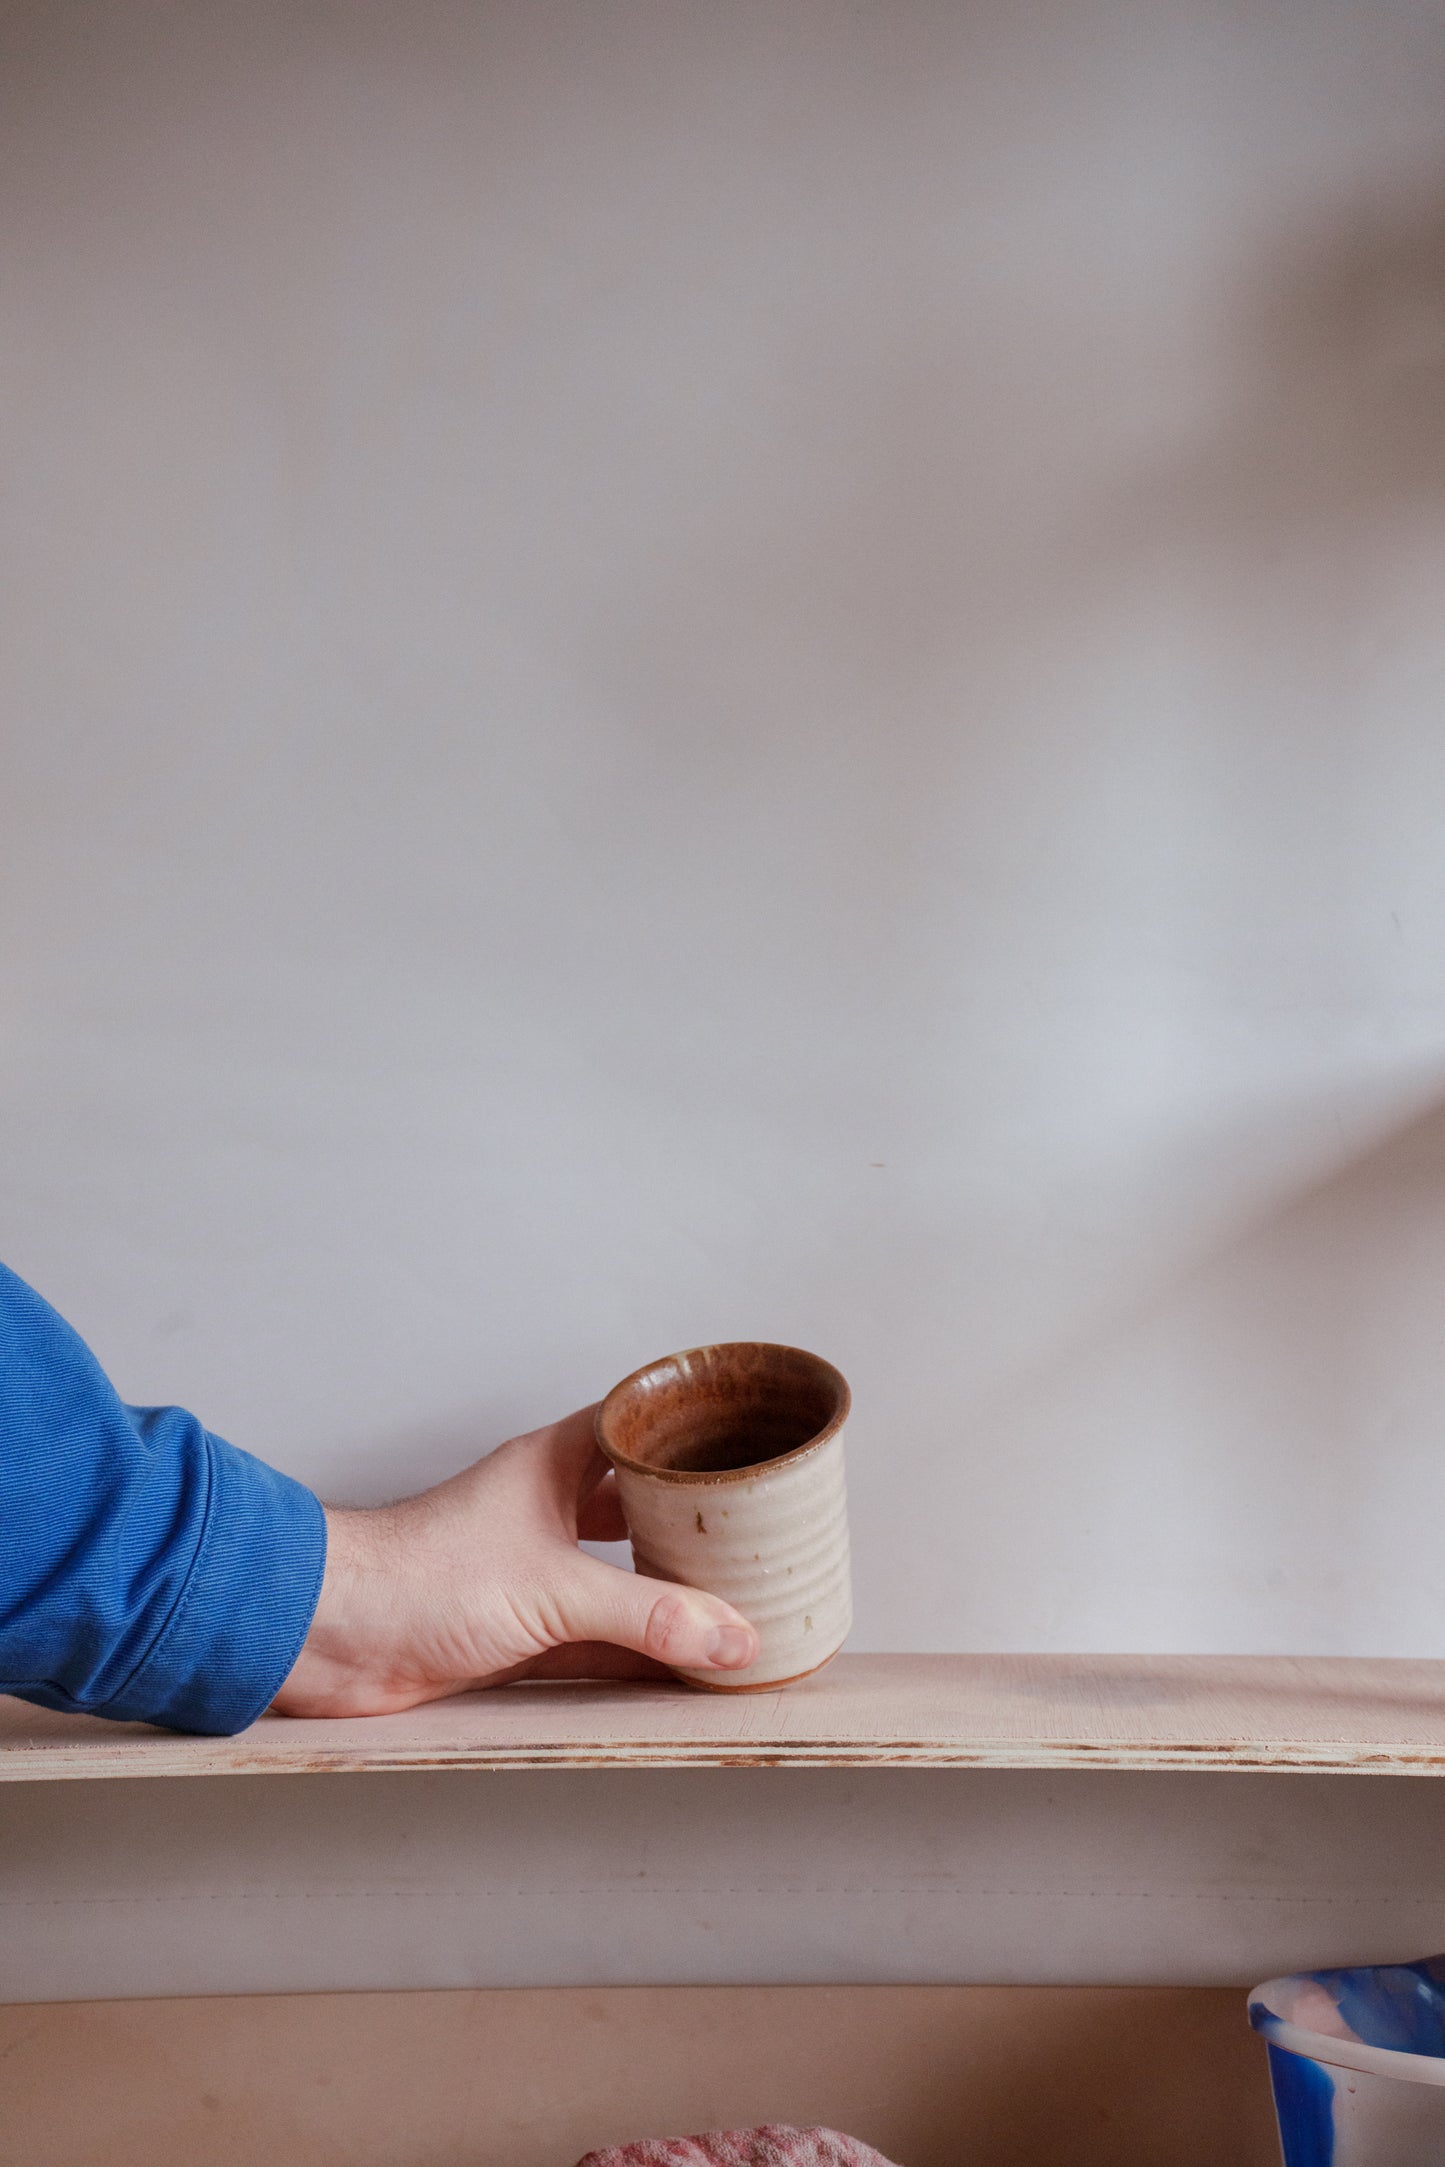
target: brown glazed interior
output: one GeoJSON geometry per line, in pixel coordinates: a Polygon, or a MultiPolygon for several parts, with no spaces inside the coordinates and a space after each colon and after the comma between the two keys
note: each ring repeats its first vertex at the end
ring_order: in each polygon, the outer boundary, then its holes
{"type": "Polygon", "coordinates": [[[613,1388],[599,1409],[595,1431],[602,1449],[615,1464],[677,1481],[736,1479],[761,1464],[780,1461],[823,1442],[843,1424],[851,1405],[848,1384],[834,1366],[803,1350],[769,1343],[741,1342],[704,1346],[663,1358],[640,1369],[613,1388]]]}

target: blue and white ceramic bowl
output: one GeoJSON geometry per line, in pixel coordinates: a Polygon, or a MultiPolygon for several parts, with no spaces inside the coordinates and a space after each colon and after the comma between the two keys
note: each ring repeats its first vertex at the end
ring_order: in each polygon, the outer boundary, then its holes
{"type": "Polygon", "coordinates": [[[1250,1996],[1249,2021],[1266,2040],[1285,2167],[1439,2167],[1445,2160],[1445,1955],[1408,1963],[1302,1973],[1266,1982],[1250,1996]]]}

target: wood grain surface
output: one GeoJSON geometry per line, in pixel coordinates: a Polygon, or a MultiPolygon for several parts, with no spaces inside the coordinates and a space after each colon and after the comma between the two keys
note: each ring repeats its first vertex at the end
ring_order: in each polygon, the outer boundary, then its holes
{"type": "Polygon", "coordinates": [[[1136,1655],[857,1656],[844,1656],[810,1681],[778,1693],[728,1698],[665,1685],[534,1684],[444,1701],[400,1715],[330,1722],[266,1717],[234,1739],[200,1738],[58,1714],[0,1698],[0,1781],[457,1768],[839,1766],[1254,1770],[1438,1775],[1445,1772],[1445,1663],[1424,1660],[1136,1655]]]}

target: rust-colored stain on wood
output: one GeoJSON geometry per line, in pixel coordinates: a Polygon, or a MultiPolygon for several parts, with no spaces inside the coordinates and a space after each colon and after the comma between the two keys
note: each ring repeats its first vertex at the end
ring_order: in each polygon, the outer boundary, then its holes
{"type": "Polygon", "coordinates": [[[79,1780],[111,1777],[610,1767],[1087,1768],[1439,1775],[1445,1772],[1445,1664],[1425,1660],[1147,1656],[843,1656],[818,1676],[788,1690],[738,1698],[699,1695],[671,1685],[527,1684],[378,1718],[325,1722],[266,1717],[236,1739],[198,1738],[45,1711],[0,1697],[0,1780],[79,1780]]]}

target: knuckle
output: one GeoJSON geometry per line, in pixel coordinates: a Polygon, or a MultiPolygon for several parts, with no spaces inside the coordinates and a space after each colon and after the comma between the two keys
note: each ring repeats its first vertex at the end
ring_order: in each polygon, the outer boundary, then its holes
{"type": "Polygon", "coordinates": [[[658,1660],[676,1660],[684,1651],[689,1631],[689,1613],[685,1601],[675,1593],[659,1595],[652,1605],[647,1624],[645,1652],[658,1660]]]}

